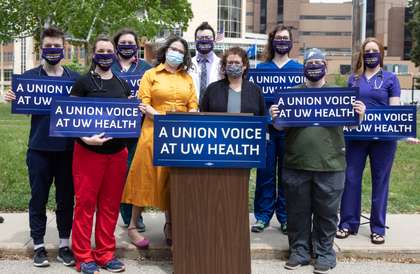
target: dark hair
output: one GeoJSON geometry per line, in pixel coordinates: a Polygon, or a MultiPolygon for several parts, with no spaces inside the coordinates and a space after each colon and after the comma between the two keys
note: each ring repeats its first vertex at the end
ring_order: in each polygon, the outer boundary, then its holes
{"type": "Polygon", "coordinates": [[[127,28],[125,28],[120,30],[114,35],[113,40],[114,45],[117,46],[119,41],[120,37],[126,34],[130,34],[134,36],[135,42],[138,48],[139,46],[138,36],[134,30],[127,28]]]}
{"type": "Polygon", "coordinates": [[[175,36],[170,36],[160,48],[158,49],[156,58],[157,60],[157,65],[164,63],[165,63],[166,59],[166,53],[172,43],[179,41],[183,44],[185,51],[184,55],[183,62],[180,66],[184,71],[188,71],[191,67],[192,65],[191,58],[188,46],[188,43],[182,38],[175,36]]]}
{"type": "Polygon", "coordinates": [[[209,30],[211,31],[213,35],[213,39],[215,39],[215,32],[213,28],[212,28],[208,22],[203,22],[196,28],[195,32],[194,37],[195,40],[197,36],[197,33],[198,31],[209,30]]]}
{"type": "MultiPolygon", "coordinates": [[[[92,53],[94,54],[96,50],[96,46],[98,42],[102,41],[109,42],[113,45],[115,52],[115,45],[112,40],[108,37],[104,35],[99,35],[96,39],[94,43],[93,42],[92,53]]],[[[90,68],[90,70],[95,70],[95,65],[92,60],[92,62],[90,68]]]]}
{"type": "Polygon", "coordinates": [[[241,57],[243,65],[246,67],[244,72],[241,78],[245,78],[250,66],[246,51],[243,49],[239,47],[232,47],[225,51],[221,59],[221,66],[220,71],[222,75],[221,76],[227,79],[227,76],[225,70],[226,70],[227,60],[228,56],[233,55],[237,55],[241,57]]]}
{"type": "Polygon", "coordinates": [[[63,42],[63,46],[65,41],[64,34],[64,32],[55,27],[49,27],[45,29],[44,29],[41,34],[41,46],[45,37],[61,38],[63,42]]]}
{"type": "Polygon", "coordinates": [[[277,32],[285,30],[288,31],[290,39],[293,43],[292,31],[291,30],[292,28],[288,26],[281,25],[277,25],[268,35],[268,38],[267,43],[265,47],[264,54],[264,59],[266,62],[270,61],[274,58],[275,54],[275,51],[272,45],[272,43],[277,32]]]}
{"type": "Polygon", "coordinates": [[[381,54],[380,67],[383,67],[384,53],[384,47],[381,42],[377,39],[373,37],[368,37],[362,44],[358,53],[356,64],[354,67],[354,74],[358,77],[359,77],[364,73],[365,69],[364,58],[365,48],[368,43],[373,42],[377,44],[381,54]]]}

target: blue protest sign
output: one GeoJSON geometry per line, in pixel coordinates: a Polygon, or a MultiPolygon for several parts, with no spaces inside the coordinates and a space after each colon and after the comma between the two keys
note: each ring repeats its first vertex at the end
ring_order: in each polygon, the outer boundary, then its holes
{"type": "Polygon", "coordinates": [[[65,79],[56,77],[42,76],[34,76],[18,75],[14,74],[12,77],[12,89],[16,95],[16,99],[12,103],[12,113],[21,114],[48,114],[50,110],[50,106],[53,98],[58,97],[65,97],[69,96],[72,87],[75,81],[74,79],[65,79]]]}
{"type": "Polygon", "coordinates": [[[67,98],[55,98],[52,103],[50,117],[50,136],[61,137],[79,137],[90,136],[104,132],[106,137],[127,138],[132,138],[140,136],[141,118],[141,113],[138,108],[139,100],[134,100],[111,98],[97,98],[75,97],[69,97],[67,98]]]}
{"type": "Polygon", "coordinates": [[[355,129],[351,129],[347,127],[344,127],[345,138],[348,140],[397,140],[412,137],[416,137],[416,106],[378,106],[367,109],[363,122],[355,129]]]}
{"type": "Polygon", "coordinates": [[[288,89],[294,86],[304,83],[304,77],[303,70],[290,70],[268,69],[250,69],[247,75],[248,80],[258,85],[261,89],[265,99],[266,103],[273,103],[278,93],[283,90],[288,89]]]}
{"type": "Polygon", "coordinates": [[[266,118],[257,116],[229,115],[182,114],[154,115],[154,165],[159,166],[190,167],[246,168],[261,167],[265,167],[266,135],[266,118]]]}
{"type": "Polygon", "coordinates": [[[282,127],[295,127],[322,126],[326,127],[350,125],[358,125],[359,121],[359,117],[355,112],[352,105],[358,96],[358,88],[306,88],[302,89],[294,89],[286,90],[278,94],[276,101],[279,107],[280,114],[273,122],[282,127]]]}
{"type": "Polygon", "coordinates": [[[127,82],[130,88],[131,95],[137,97],[137,93],[139,89],[141,79],[142,75],[136,74],[122,74],[118,75],[118,77],[127,82]]]}

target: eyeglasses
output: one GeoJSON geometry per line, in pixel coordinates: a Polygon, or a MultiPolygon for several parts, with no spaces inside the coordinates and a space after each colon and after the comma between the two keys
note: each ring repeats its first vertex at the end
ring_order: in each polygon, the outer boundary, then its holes
{"type": "Polygon", "coordinates": [[[198,36],[197,35],[196,40],[213,40],[213,36],[211,35],[205,35],[201,36],[202,35],[198,36]]]}
{"type": "Polygon", "coordinates": [[[242,62],[238,61],[227,61],[227,65],[242,65],[242,62]]]}
{"type": "Polygon", "coordinates": [[[275,35],[274,40],[290,40],[290,37],[288,36],[276,36],[275,35]]]}
{"type": "Polygon", "coordinates": [[[45,48],[63,48],[63,45],[61,44],[53,44],[47,43],[42,47],[45,48]]]}
{"type": "Polygon", "coordinates": [[[185,54],[184,50],[179,49],[175,47],[170,46],[169,48],[170,50],[178,52],[182,54],[185,54]]]}

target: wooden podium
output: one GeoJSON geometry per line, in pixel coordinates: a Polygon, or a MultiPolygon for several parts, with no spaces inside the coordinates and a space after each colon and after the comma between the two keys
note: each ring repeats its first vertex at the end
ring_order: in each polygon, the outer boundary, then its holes
{"type": "Polygon", "coordinates": [[[172,219],[173,261],[175,274],[251,274],[250,247],[249,214],[248,209],[248,189],[250,168],[265,166],[266,137],[266,117],[258,117],[245,114],[189,113],[171,114],[156,116],[154,122],[154,165],[171,167],[169,176],[172,219]],[[219,128],[220,132],[209,137],[198,136],[179,137],[179,128],[210,128],[219,128]],[[214,147],[220,145],[253,147],[252,154],[250,149],[245,153],[234,152],[234,156],[219,156],[226,154],[213,152],[214,147]],[[202,147],[199,153],[186,153],[191,143],[202,147]],[[236,130],[236,134],[228,135],[222,128],[236,130]],[[166,143],[174,144],[171,149],[166,143]],[[179,146],[184,153],[179,152],[179,146]]]}
{"type": "Polygon", "coordinates": [[[248,199],[249,169],[221,168],[171,168],[170,179],[172,218],[174,274],[251,274],[248,199]]]}

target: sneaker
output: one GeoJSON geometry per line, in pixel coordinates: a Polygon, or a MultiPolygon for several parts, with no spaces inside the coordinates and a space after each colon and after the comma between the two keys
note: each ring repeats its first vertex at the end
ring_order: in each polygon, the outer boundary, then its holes
{"type": "Polygon", "coordinates": [[[285,263],[284,268],[290,270],[294,270],[299,268],[303,266],[309,264],[307,263],[302,263],[297,260],[293,257],[292,257],[285,263]]]}
{"type": "Polygon", "coordinates": [[[257,220],[255,224],[251,227],[251,231],[256,233],[260,233],[260,232],[264,231],[265,228],[268,227],[268,224],[263,222],[264,221],[258,220],[257,220]]]}
{"type": "Polygon", "coordinates": [[[49,262],[48,260],[47,253],[44,247],[37,248],[34,252],[33,262],[34,266],[39,267],[45,267],[49,266],[49,262]]]}
{"type": "Polygon", "coordinates": [[[72,252],[69,247],[61,247],[63,248],[59,248],[57,259],[58,261],[63,263],[66,266],[74,266],[75,264],[75,260],[72,252]]]}
{"type": "Polygon", "coordinates": [[[280,225],[280,229],[283,234],[286,235],[288,234],[288,230],[287,223],[283,223],[280,225]]]}
{"type": "Polygon", "coordinates": [[[146,231],[146,227],[143,221],[143,217],[141,216],[140,216],[137,221],[136,226],[139,232],[144,232],[146,231]]]}
{"type": "Polygon", "coordinates": [[[82,274],[99,274],[99,269],[96,263],[94,262],[87,262],[85,263],[81,263],[80,266],[80,270],[82,274]]]}
{"type": "Polygon", "coordinates": [[[116,273],[117,272],[121,272],[125,271],[125,267],[124,263],[123,263],[119,260],[115,258],[114,258],[105,265],[104,268],[109,271],[112,272],[116,273]]]}
{"type": "Polygon", "coordinates": [[[328,265],[315,263],[314,267],[314,271],[312,272],[319,274],[325,274],[329,272],[332,267],[328,265]]]}

